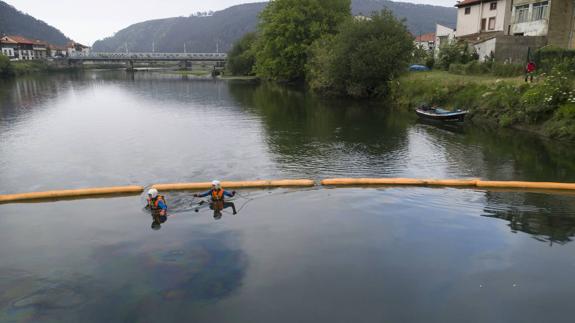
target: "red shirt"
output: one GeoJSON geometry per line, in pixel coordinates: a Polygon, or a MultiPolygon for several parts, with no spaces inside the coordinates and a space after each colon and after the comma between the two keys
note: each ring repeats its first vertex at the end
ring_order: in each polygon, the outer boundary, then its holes
{"type": "Polygon", "coordinates": [[[528,73],[531,73],[535,71],[536,70],[536,66],[535,63],[531,62],[529,64],[528,62],[526,69],[528,73]]]}

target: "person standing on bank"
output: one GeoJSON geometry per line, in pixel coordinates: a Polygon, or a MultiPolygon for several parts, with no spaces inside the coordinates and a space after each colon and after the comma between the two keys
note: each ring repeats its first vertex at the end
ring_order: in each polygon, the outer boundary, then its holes
{"type": "Polygon", "coordinates": [[[525,70],[526,74],[525,75],[525,82],[526,82],[530,81],[532,84],[533,80],[534,74],[536,70],[536,64],[532,61],[530,60],[527,64],[525,70]]]}

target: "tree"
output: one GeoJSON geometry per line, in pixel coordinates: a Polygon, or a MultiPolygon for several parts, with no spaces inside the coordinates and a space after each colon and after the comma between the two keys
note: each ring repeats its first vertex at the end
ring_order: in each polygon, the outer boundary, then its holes
{"type": "Polygon", "coordinates": [[[456,42],[441,46],[438,54],[439,64],[443,69],[448,70],[451,64],[465,64],[474,60],[478,60],[478,56],[474,49],[470,49],[467,42],[456,42]]]}
{"type": "Polygon", "coordinates": [[[334,34],[337,30],[338,25],[351,16],[350,0],[271,0],[260,16],[260,22],[258,28],[259,35],[256,45],[256,59],[255,72],[262,77],[282,81],[290,81],[301,80],[305,78],[305,65],[307,61],[310,45],[316,40],[327,34],[334,34]]]}
{"type": "Polygon", "coordinates": [[[227,66],[228,70],[234,75],[252,75],[255,62],[255,54],[253,46],[257,38],[256,33],[248,33],[236,42],[231,50],[228,55],[228,59],[227,66]]]}
{"type": "Polygon", "coordinates": [[[8,57],[0,53],[0,77],[8,77],[13,75],[14,71],[10,61],[8,57]]]}
{"type": "Polygon", "coordinates": [[[414,46],[413,40],[406,27],[404,21],[397,20],[388,9],[375,14],[369,19],[349,19],[341,26],[339,34],[323,38],[313,44],[311,57],[308,64],[308,82],[311,88],[317,91],[328,92],[356,97],[370,97],[386,94],[388,89],[388,83],[406,70],[412,57],[414,46]]]}

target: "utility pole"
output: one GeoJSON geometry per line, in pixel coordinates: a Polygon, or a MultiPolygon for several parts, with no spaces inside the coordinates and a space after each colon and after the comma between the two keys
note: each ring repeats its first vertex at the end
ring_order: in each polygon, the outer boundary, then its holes
{"type": "Polygon", "coordinates": [[[184,53],[186,53],[186,44],[184,41],[184,53]]]}
{"type": "Polygon", "coordinates": [[[216,42],[216,53],[219,53],[219,38],[216,42]]]}
{"type": "Polygon", "coordinates": [[[127,54],[128,52],[128,46],[126,41],[125,43],[125,50],[127,54]]]}
{"type": "Polygon", "coordinates": [[[153,39],[152,44],[152,52],[155,52],[155,42],[153,39]]]}

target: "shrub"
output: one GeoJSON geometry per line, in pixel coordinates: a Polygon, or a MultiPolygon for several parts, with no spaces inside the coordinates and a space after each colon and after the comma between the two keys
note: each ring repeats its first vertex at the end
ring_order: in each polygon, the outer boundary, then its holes
{"type": "Polygon", "coordinates": [[[570,50],[559,48],[548,46],[550,47],[545,47],[536,52],[534,56],[535,61],[538,66],[538,69],[544,72],[549,72],[553,70],[558,68],[565,72],[572,74],[575,74],[574,65],[575,67],[575,50],[570,50]]]}
{"type": "Polygon", "coordinates": [[[494,76],[503,77],[509,77],[520,76],[524,74],[525,72],[525,68],[523,65],[519,64],[508,64],[496,63],[494,62],[491,67],[490,69],[492,73],[494,76]]]}
{"type": "Polygon", "coordinates": [[[14,70],[12,65],[8,57],[4,55],[0,54],[0,77],[8,77],[13,75],[14,74],[14,70]]]}

